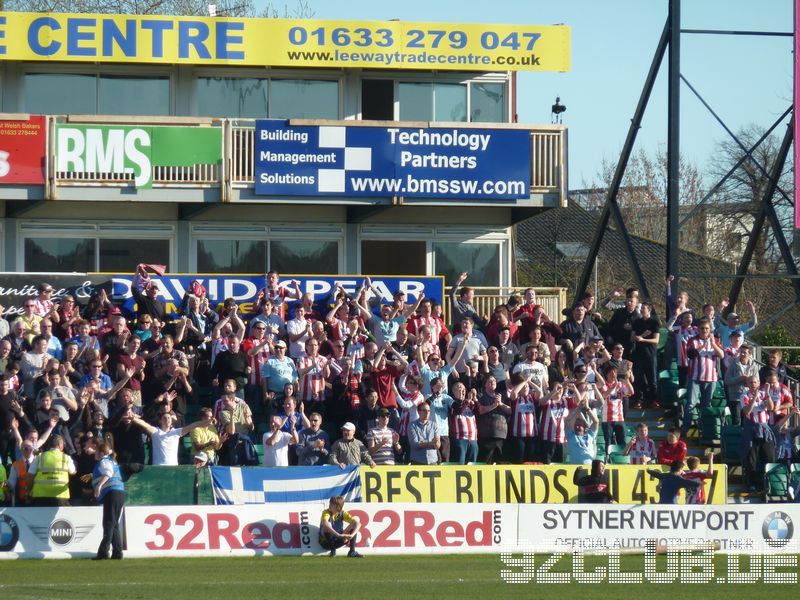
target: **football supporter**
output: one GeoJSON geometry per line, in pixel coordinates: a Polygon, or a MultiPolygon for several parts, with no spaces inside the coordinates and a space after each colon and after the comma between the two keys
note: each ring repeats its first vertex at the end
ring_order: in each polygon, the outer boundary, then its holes
{"type": "Polygon", "coordinates": [[[782,361],[782,351],[778,349],[771,349],[768,353],[767,363],[761,367],[759,374],[759,378],[761,381],[765,381],[767,371],[771,369],[777,372],[779,381],[785,384],[787,381],[786,365],[782,361]]]}
{"type": "Polygon", "coordinates": [[[755,306],[752,301],[746,301],[745,303],[751,316],[751,321],[742,325],[738,314],[732,311],[727,313],[724,318],[724,323],[722,317],[723,311],[728,307],[729,303],[726,297],[721,303],[721,311],[715,322],[715,328],[723,348],[730,346],[730,338],[731,334],[734,330],[738,330],[745,336],[751,330],[757,326],[758,322],[755,306]]]}
{"type": "Polygon", "coordinates": [[[644,302],[640,306],[641,318],[633,321],[631,335],[633,346],[630,356],[634,367],[634,388],[636,396],[636,404],[648,405],[652,408],[660,408],[657,389],[658,373],[658,346],[660,339],[660,323],[653,313],[652,303],[644,302]]]}
{"type": "Polygon", "coordinates": [[[678,371],[679,387],[686,388],[688,380],[689,370],[689,358],[687,354],[687,347],[689,340],[696,336],[697,332],[696,328],[692,324],[693,318],[691,313],[687,311],[682,313],[671,328],[674,340],[673,345],[675,353],[678,371]]]}
{"type": "Polygon", "coordinates": [[[687,489],[687,494],[695,492],[702,484],[698,481],[686,478],[681,475],[684,465],[683,461],[676,460],[670,466],[670,471],[666,473],[656,469],[647,469],[647,473],[659,480],[660,504],[677,504],[678,495],[681,489],[687,489]]]}
{"type": "Polygon", "coordinates": [[[493,376],[489,375],[486,379],[481,393],[478,400],[477,411],[477,426],[479,453],[479,460],[488,464],[494,464],[501,460],[503,452],[503,446],[508,434],[508,418],[511,414],[511,407],[505,403],[503,396],[496,391],[497,381],[493,376]]]}
{"type": "Polygon", "coordinates": [[[625,303],[623,307],[615,310],[611,318],[608,323],[608,330],[613,343],[622,344],[624,351],[624,357],[629,358],[631,353],[633,342],[632,335],[634,322],[640,319],[641,315],[639,304],[639,292],[635,289],[629,289],[626,293],[625,303]]]}
{"type": "Polygon", "coordinates": [[[299,380],[299,400],[307,406],[310,411],[319,412],[324,415],[325,409],[325,384],[330,375],[329,360],[319,354],[319,343],[316,339],[312,338],[305,343],[305,355],[297,359],[297,373],[299,380]]]}
{"type": "Polygon", "coordinates": [[[377,411],[377,424],[368,431],[366,439],[370,455],[376,464],[395,465],[395,453],[400,453],[402,450],[399,434],[389,427],[390,412],[384,408],[379,408],[377,411]]]}
{"type": "Polygon", "coordinates": [[[456,375],[451,375],[464,382],[467,387],[471,387],[471,373],[477,370],[479,362],[486,353],[486,347],[477,336],[473,335],[473,323],[470,317],[465,317],[460,324],[460,333],[453,337],[448,346],[446,357],[446,362],[453,365],[453,369],[456,375]],[[454,360],[457,354],[461,355],[458,361],[454,360]],[[460,349],[463,344],[463,350],[460,349]]]}
{"type": "Polygon", "coordinates": [[[773,430],[769,425],[770,415],[774,410],[774,404],[769,394],[759,388],[758,378],[752,377],[748,379],[748,390],[740,397],[740,405],[743,429],[739,449],[746,481],[750,491],[756,491],[762,487],[764,466],[768,463],[774,462],[775,444],[775,436],[773,430]]]}
{"type": "Polygon", "coordinates": [[[333,443],[328,459],[328,464],[337,465],[343,469],[348,466],[355,466],[364,463],[374,468],[375,463],[367,449],[361,441],[355,438],[355,425],[350,422],[346,422],[341,428],[341,438],[333,443]]]}
{"type": "Polygon", "coordinates": [[[159,414],[158,427],[153,426],[136,416],[132,417],[132,422],[143,430],[151,437],[152,459],[154,466],[177,466],[179,462],[179,456],[180,438],[188,434],[196,428],[209,425],[209,421],[198,421],[180,428],[174,427],[175,414],[163,409],[159,414]]]}
{"type": "Polygon", "coordinates": [[[256,298],[255,307],[257,311],[261,311],[261,303],[265,300],[269,300],[272,304],[278,316],[285,319],[285,301],[289,299],[300,299],[302,296],[298,281],[294,280],[290,282],[294,288],[291,291],[288,286],[279,286],[280,275],[277,271],[272,270],[267,273],[265,280],[266,285],[258,293],[256,298]]]}
{"type": "Polygon", "coordinates": [[[591,319],[587,317],[587,309],[582,303],[573,308],[568,319],[561,323],[561,328],[563,332],[563,341],[575,354],[579,353],[582,347],[592,339],[598,337],[602,338],[597,327],[591,319]]]}
{"type": "Polygon", "coordinates": [[[433,423],[440,442],[439,448],[437,449],[439,454],[438,461],[444,463],[449,462],[451,454],[450,429],[449,413],[454,401],[450,395],[444,392],[445,386],[445,380],[439,378],[435,378],[430,382],[431,393],[426,400],[430,407],[431,411],[430,418],[433,423]]]}
{"type": "Polygon", "coordinates": [[[591,473],[587,475],[585,470],[581,468],[576,469],[573,475],[573,482],[578,488],[578,502],[585,503],[609,503],[613,502],[613,498],[610,493],[608,477],[605,471],[605,462],[599,459],[591,460],[591,473]]]}
{"type": "Polygon", "coordinates": [[[687,458],[686,463],[687,470],[683,471],[682,476],[687,479],[699,482],[701,484],[694,490],[686,489],[686,504],[706,504],[706,499],[704,485],[705,480],[712,479],[713,475],[713,465],[714,457],[713,453],[708,453],[708,468],[704,471],[700,471],[700,459],[693,456],[687,458]]]}
{"type": "Polygon", "coordinates": [[[733,424],[738,426],[741,422],[741,415],[739,399],[747,390],[747,381],[750,377],[754,377],[758,378],[758,365],[752,358],[752,349],[748,344],[744,344],[740,347],[738,356],[731,364],[725,374],[725,381],[728,397],[727,405],[731,414],[733,424]]]}
{"type": "Polygon", "coordinates": [[[761,390],[771,399],[773,406],[773,410],[769,415],[769,424],[773,425],[790,411],[794,403],[794,399],[791,390],[786,384],[780,383],[778,375],[776,371],[772,370],[766,372],[764,384],[761,390]]]}
{"type": "Polygon", "coordinates": [[[298,436],[298,441],[295,447],[298,459],[298,465],[303,466],[311,466],[326,464],[330,445],[329,435],[321,429],[322,421],[322,417],[320,413],[313,412],[308,417],[309,425],[301,430],[298,436]]]}
{"type": "Polygon", "coordinates": [[[570,396],[566,392],[571,383],[563,384],[555,381],[550,392],[542,397],[540,401],[542,412],[540,433],[542,454],[541,459],[546,465],[555,462],[563,462],[564,458],[563,452],[566,441],[566,431],[565,421],[569,412],[574,406],[570,400],[570,396]]]}
{"type": "Polygon", "coordinates": [[[631,459],[631,464],[648,464],[657,462],[657,448],[655,443],[648,435],[648,426],[644,423],[638,423],[636,430],[636,434],[627,445],[625,452],[631,459]]]}
{"type": "Polygon", "coordinates": [[[671,427],[668,431],[665,439],[659,443],[658,452],[658,463],[670,465],[676,462],[683,462],[686,457],[687,448],[685,442],[680,439],[681,433],[677,427],[671,427]]]}
{"type": "Polygon", "coordinates": [[[532,374],[528,379],[517,373],[512,380],[513,386],[509,395],[512,409],[511,422],[511,446],[513,458],[516,463],[534,462],[537,458],[538,448],[538,428],[536,414],[536,409],[539,400],[542,396],[542,390],[532,379],[532,374]]]}
{"type": "Polygon", "coordinates": [[[566,437],[568,460],[569,464],[592,464],[596,457],[596,441],[599,428],[599,420],[584,397],[569,414],[565,421],[566,437]]]}
{"type": "Polygon", "coordinates": [[[469,287],[460,287],[468,276],[468,272],[462,272],[458,278],[450,293],[452,305],[452,317],[453,323],[460,323],[466,318],[470,318],[477,328],[481,329],[485,329],[488,324],[486,318],[479,315],[475,309],[473,304],[474,298],[474,290],[469,287]]]}
{"type": "Polygon", "coordinates": [[[407,330],[409,334],[417,337],[417,343],[428,342],[431,346],[434,352],[439,352],[439,341],[444,340],[449,345],[452,340],[451,334],[441,319],[432,314],[432,301],[428,298],[424,298],[419,304],[418,312],[414,317],[410,318],[407,324],[407,330]],[[428,326],[428,334],[425,339],[419,339],[421,336],[421,330],[423,326],[428,326]]]}
{"type": "Polygon", "coordinates": [[[689,360],[689,370],[682,426],[682,435],[686,434],[692,425],[693,407],[699,402],[701,409],[710,406],[713,394],[718,381],[717,360],[724,358],[724,352],[712,335],[710,322],[706,319],[701,319],[698,324],[698,334],[687,343],[687,356],[689,360]]]}
{"type": "Polygon", "coordinates": [[[625,436],[624,400],[634,392],[628,382],[618,380],[617,368],[610,364],[603,367],[605,382],[600,389],[602,395],[601,404],[601,421],[606,444],[610,444],[613,439],[616,444],[625,445],[625,436]]]}
{"type": "Polygon", "coordinates": [[[296,426],[298,422],[294,414],[286,419],[289,426],[289,431],[281,430],[285,420],[280,415],[274,415],[270,421],[270,431],[263,434],[263,466],[268,467],[285,467],[289,466],[289,448],[290,444],[297,444],[299,440],[296,426]]]}
{"type": "Polygon", "coordinates": [[[472,388],[468,393],[463,383],[458,382],[453,385],[451,390],[454,402],[451,408],[451,415],[453,422],[452,445],[453,443],[452,461],[459,464],[466,464],[476,462],[478,457],[477,426],[475,413],[476,409],[476,391],[472,388]]]}
{"type": "Polygon", "coordinates": [[[418,418],[410,423],[408,432],[410,464],[426,465],[439,464],[439,451],[441,443],[436,426],[430,419],[431,408],[426,401],[416,407],[418,418]]]}

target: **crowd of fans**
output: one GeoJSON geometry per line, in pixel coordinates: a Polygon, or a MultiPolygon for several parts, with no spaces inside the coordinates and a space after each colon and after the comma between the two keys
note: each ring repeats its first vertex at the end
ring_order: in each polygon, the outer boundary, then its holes
{"type": "Polygon", "coordinates": [[[765,462],[796,459],[791,420],[798,414],[778,352],[759,370],[744,336],[756,323],[755,307],[747,302],[752,321],[743,325],[723,301],[718,315],[713,304],[694,312],[685,293],[673,296],[668,279],[667,340],[660,340],[662,326],[651,304],[640,301],[637,289],[619,290],[600,304],[613,313],[604,321],[590,292],[562,315],[547,315],[532,288],[479,315],[464,272],[451,290],[451,324],[445,323],[441,304],[422,294],[411,304],[399,290],[391,302],[382,303],[368,276],[354,295],[339,287],[325,304],[302,292],[296,282],[280,282],[278,274],[270,271],[249,315],[229,298],[215,311],[203,286],[195,280],[185,295],[175,319],[167,314],[149,265],[139,265],[131,287],[136,303],[134,320],[128,320],[100,287],[83,308],[70,295],[54,300],[52,286],[43,282],[13,322],[0,318],[0,461],[7,467],[9,502],[30,503],[37,455],[48,444],[57,444],[70,459],[70,493],[73,504],[91,501],[91,472],[98,443],[110,442],[124,470],[135,471],[143,465],[212,464],[228,465],[409,464],[525,462],[590,464],[597,457],[597,434],[601,428],[607,449],[617,443],[634,464],[668,464],[681,474],[686,455],[685,435],[692,425],[693,406],[709,407],[718,381],[724,384],[733,420],[744,427],[742,454],[750,486],[760,485],[759,470],[765,462]],[[675,359],[681,386],[686,389],[686,403],[665,439],[656,445],[641,422],[627,439],[633,411],[646,406],[662,411],[657,387],[659,366],[668,367],[675,359]],[[194,412],[198,389],[211,389],[211,402],[194,412]],[[191,435],[191,453],[182,453],[181,437],[191,435]],[[659,365],[659,342],[666,342],[663,365],[659,365]]]}

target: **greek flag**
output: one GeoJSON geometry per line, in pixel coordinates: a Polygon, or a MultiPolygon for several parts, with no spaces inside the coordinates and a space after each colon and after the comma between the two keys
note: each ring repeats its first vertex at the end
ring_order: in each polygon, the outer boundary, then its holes
{"type": "Polygon", "coordinates": [[[275,468],[249,467],[210,467],[215,501],[216,505],[227,505],[323,501],[327,502],[332,496],[341,495],[348,501],[361,502],[361,480],[358,466],[349,466],[343,469],[338,466],[327,466],[275,468]]]}

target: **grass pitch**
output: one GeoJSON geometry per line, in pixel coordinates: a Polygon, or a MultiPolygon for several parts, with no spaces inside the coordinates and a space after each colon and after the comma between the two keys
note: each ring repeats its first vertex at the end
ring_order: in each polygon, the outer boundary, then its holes
{"type": "MultiPolygon", "coordinates": [[[[193,600],[250,598],[391,599],[415,600],[419,598],[453,599],[538,598],[567,598],[570,593],[580,594],[581,600],[646,594],[648,600],[663,598],[686,600],[717,597],[727,593],[746,594],[749,600],[796,592],[797,586],[758,583],[746,584],[578,584],[506,583],[500,575],[501,569],[507,569],[498,555],[386,557],[368,556],[364,559],[316,557],[188,558],[126,559],[122,561],[58,560],[0,560],[0,599],[60,598],[144,599],[149,600],[188,598],[193,600]]],[[[644,559],[640,556],[622,556],[620,565],[623,572],[643,572],[644,559]]],[[[586,571],[608,564],[605,557],[586,557],[586,571]]],[[[573,565],[567,556],[553,566],[552,572],[570,572],[573,565]]],[[[716,556],[714,562],[716,575],[726,575],[726,556],[716,556]]],[[[659,557],[658,570],[665,570],[664,557],[659,557]]],[[[797,573],[798,567],[781,568],[786,573],[797,573]]],[[[536,565],[540,567],[545,557],[536,556],[536,565]]],[[[744,559],[742,570],[748,565],[744,559]]]]}

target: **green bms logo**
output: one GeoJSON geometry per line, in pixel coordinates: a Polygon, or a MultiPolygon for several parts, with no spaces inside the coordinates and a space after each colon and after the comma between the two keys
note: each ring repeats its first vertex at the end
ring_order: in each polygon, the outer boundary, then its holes
{"type": "Polygon", "coordinates": [[[19,540],[19,526],[13,518],[6,514],[0,514],[0,552],[12,551],[19,540]]]}
{"type": "Polygon", "coordinates": [[[89,174],[105,180],[113,179],[115,175],[133,175],[135,187],[145,189],[152,187],[153,167],[189,167],[201,164],[220,165],[222,157],[222,129],[218,127],[175,127],[91,126],[59,124],[56,131],[57,172],[62,173],[74,173],[89,174]]]}
{"type": "Polygon", "coordinates": [[[765,518],[762,525],[762,535],[767,545],[771,547],[782,547],[789,543],[793,536],[794,530],[793,522],[791,516],[782,511],[774,511],[765,518]]]}

